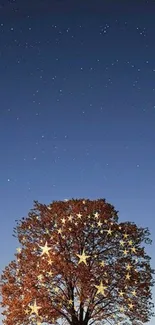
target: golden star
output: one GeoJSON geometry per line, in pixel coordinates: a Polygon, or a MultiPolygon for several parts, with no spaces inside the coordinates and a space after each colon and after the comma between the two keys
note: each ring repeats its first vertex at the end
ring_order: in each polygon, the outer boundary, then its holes
{"type": "Polygon", "coordinates": [[[100,264],[103,268],[105,265],[104,261],[101,261],[100,264]]]}
{"type": "Polygon", "coordinates": [[[128,304],[129,308],[132,309],[134,308],[132,307],[134,307],[132,303],[128,304]]]}
{"type": "Polygon", "coordinates": [[[133,296],[136,296],[136,291],[134,290],[131,292],[133,296]]]}
{"type": "Polygon", "coordinates": [[[123,297],[124,293],[125,294],[122,290],[119,292],[119,296],[123,297]]]}
{"type": "Polygon", "coordinates": [[[98,212],[94,213],[95,220],[96,219],[98,219],[99,215],[99,213],[98,212]]]}
{"type": "Polygon", "coordinates": [[[132,265],[128,264],[127,263],[126,269],[129,270],[132,268],[132,265]]]}
{"type": "Polygon", "coordinates": [[[125,237],[123,238],[127,238],[129,236],[126,232],[123,236],[125,237]]]}
{"type": "Polygon", "coordinates": [[[126,278],[126,279],[130,280],[131,276],[129,273],[127,273],[126,278]]]}
{"type": "Polygon", "coordinates": [[[62,218],[61,221],[64,225],[66,221],[65,218],[62,218]]]}
{"type": "Polygon", "coordinates": [[[57,287],[53,289],[55,290],[54,291],[57,293],[59,290],[59,288],[57,287]]]}
{"type": "Polygon", "coordinates": [[[122,239],[120,242],[121,247],[122,245],[123,247],[125,243],[122,239]]]}
{"type": "Polygon", "coordinates": [[[125,249],[123,252],[124,255],[127,255],[128,253],[129,252],[125,249]]]}
{"type": "Polygon", "coordinates": [[[101,227],[102,223],[100,221],[96,224],[100,227],[101,227]]]}
{"type": "Polygon", "coordinates": [[[95,286],[98,290],[96,294],[102,293],[100,294],[105,295],[104,290],[108,288],[105,286],[104,287],[102,282],[103,281],[101,281],[99,286],[95,285],[95,286]]]}
{"type": "Polygon", "coordinates": [[[48,261],[49,266],[50,264],[51,266],[53,262],[50,258],[48,261]]]}
{"type": "Polygon", "coordinates": [[[51,270],[47,272],[49,276],[52,276],[53,274],[53,272],[51,270]]]}
{"type": "Polygon", "coordinates": [[[131,240],[129,240],[128,243],[131,247],[133,245],[133,241],[131,240]]]}
{"type": "Polygon", "coordinates": [[[45,254],[49,255],[49,250],[51,250],[51,248],[47,246],[47,242],[46,240],[45,246],[39,246],[42,250],[41,257],[44,253],[45,254]]]}
{"type": "Polygon", "coordinates": [[[82,215],[79,213],[77,214],[76,214],[79,220],[80,218],[81,220],[82,215]]]}
{"type": "Polygon", "coordinates": [[[90,257],[90,256],[85,255],[85,253],[83,249],[82,255],[76,254],[80,259],[78,263],[79,264],[83,262],[87,265],[86,259],[90,257]]]}
{"type": "Polygon", "coordinates": [[[133,247],[131,249],[132,252],[136,253],[136,249],[137,248],[133,247]]]}
{"type": "Polygon", "coordinates": [[[72,305],[73,301],[71,298],[69,301],[68,299],[68,304],[71,305],[72,305]]]}
{"type": "Polygon", "coordinates": [[[69,221],[72,221],[73,217],[71,214],[68,218],[69,221]]]}
{"type": "Polygon", "coordinates": [[[43,277],[43,275],[41,274],[37,276],[38,280],[41,281],[42,281],[43,277]]]}
{"type": "Polygon", "coordinates": [[[112,235],[112,230],[110,229],[112,228],[108,229],[107,233],[108,235],[112,235]]]}
{"type": "Polygon", "coordinates": [[[62,229],[60,228],[57,230],[59,235],[60,234],[62,233],[62,229]]]}
{"type": "Polygon", "coordinates": [[[34,313],[37,315],[38,315],[38,310],[42,307],[37,306],[36,301],[36,299],[33,306],[30,305],[29,307],[31,308],[31,314],[34,313]]]}
{"type": "Polygon", "coordinates": [[[18,248],[16,249],[18,253],[21,253],[22,248],[21,250],[21,248],[18,248]]]}

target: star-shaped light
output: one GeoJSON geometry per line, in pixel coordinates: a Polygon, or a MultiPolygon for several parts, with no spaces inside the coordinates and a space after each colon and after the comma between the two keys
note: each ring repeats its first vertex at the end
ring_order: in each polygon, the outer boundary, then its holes
{"type": "Polygon", "coordinates": [[[76,214],[79,220],[80,218],[81,220],[82,215],[83,214],[77,213],[79,214],[76,214]]]}
{"type": "Polygon", "coordinates": [[[21,253],[22,248],[21,250],[21,248],[18,248],[16,249],[18,253],[21,253]]]}
{"type": "Polygon", "coordinates": [[[40,273],[37,277],[39,281],[42,281],[43,277],[42,273],[41,275],[40,273]]]}
{"type": "Polygon", "coordinates": [[[134,290],[131,292],[133,296],[136,296],[136,291],[134,290]]]}
{"type": "Polygon", "coordinates": [[[44,253],[45,254],[49,255],[49,250],[52,250],[50,249],[52,248],[48,247],[47,242],[46,240],[45,246],[39,246],[42,250],[41,257],[44,253]]]}
{"type": "Polygon", "coordinates": [[[129,270],[132,268],[132,265],[128,264],[127,263],[126,269],[129,270]]]}
{"type": "Polygon", "coordinates": [[[64,225],[66,221],[65,218],[62,218],[61,221],[64,225]]]}
{"type": "Polygon", "coordinates": [[[126,233],[122,236],[124,236],[124,238],[128,238],[129,235],[126,233]]]}
{"type": "Polygon", "coordinates": [[[137,248],[133,247],[131,249],[132,252],[136,253],[136,249],[137,248]]]}
{"type": "Polygon", "coordinates": [[[71,305],[72,305],[73,301],[71,298],[69,301],[68,299],[68,304],[71,305]]]}
{"type": "Polygon", "coordinates": [[[90,256],[85,255],[85,253],[83,249],[82,255],[78,254],[76,254],[80,259],[78,263],[79,264],[83,262],[87,265],[86,259],[90,257],[90,256]]]}
{"type": "Polygon", "coordinates": [[[120,240],[120,245],[123,246],[124,246],[125,242],[122,240],[120,240]]]}
{"type": "Polygon", "coordinates": [[[107,234],[110,235],[112,235],[112,231],[111,228],[107,230],[107,234]]]}
{"type": "Polygon", "coordinates": [[[129,240],[128,243],[131,247],[133,245],[133,241],[131,240],[129,240]]]}
{"type": "Polygon", "coordinates": [[[68,218],[68,220],[72,222],[73,218],[73,216],[71,214],[68,218]]]}
{"type": "Polygon", "coordinates": [[[131,275],[128,273],[127,272],[126,279],[130,280],[131,275]]]}
{"type": "Polygon", "coordinates": [[[122,290],[119,292],[119,296],[123,297],[124,293],[125,294],[122,290]]]}
{"type": "Polygon", "coordinates": [[[96,224],[100,227],[102,226],[102,223],[100,221],[96,224]]]}
{"type": "Polygon", "coordinates": [[[62,229],[60,228],[57,230],[59,235],[60,234],[62,233],[62,229]]]}
{"type": "Polygon", "coordinates": [[[37,306],[36,301],[35,299],[34,305],[30,306],[32,305],[28,306],[31,308],[31,314],[36,313],[34,314],[38,315],[38,310],[42,307],[37,306]]]}
{"type": "Polygon", "coordinates": [[[98,212],[94,213],[95,220],[96,219],[98,219],[99,215],[99,213],[98,212]]]}
{"type": "Polygon", "coordinates": [[[125,249],[123,252],[124,255],[126,256],[128,253],[129,252],[125,249]]]}
{"type": "Polygon", "coordinates": [[[104,287],[102,282],[103,281],[101,281],[99,286],[95,285],[95,286],[98,290],[96,294],[102,293],[100,294],[104,295],[105,295],[105,294],[104,290],[108,288],[105,286],[104,287]]]}
{"type": "Polygon", "coordinates": [[[134,308],[132,307],[134,307],[132,303],[128,304],[129,308],[132,309],[134,308]]]}
{"type": "Polygon", "coordinates": [[[104,261],[101,261],[100,264],[103,268],[105,265],[104,261]]]}

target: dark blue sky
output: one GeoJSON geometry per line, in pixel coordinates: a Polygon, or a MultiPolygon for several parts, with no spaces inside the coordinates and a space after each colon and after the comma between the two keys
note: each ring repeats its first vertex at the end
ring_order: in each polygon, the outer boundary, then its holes
{"type": "MultiPolygon", "coordinates": [[[[155,1],[46,1],[4,1],[0,1],[0,151],[0,229],[1,233],[0,266],[1,271],[12,258],[18,244],[12,236],[15,220],[25,216],[32,207],[34,199],[47,204],[53,200],[63,200],[67,198],[105,198],[119,210],[120,220],[129,220],[150,228],[152,238],[154,237],[155,155],[155,25],[154,17],[155,11],[155,1]]],[[[152,267],[155,267],[155,242],[148,250],[152,258],[152,267]]]]}

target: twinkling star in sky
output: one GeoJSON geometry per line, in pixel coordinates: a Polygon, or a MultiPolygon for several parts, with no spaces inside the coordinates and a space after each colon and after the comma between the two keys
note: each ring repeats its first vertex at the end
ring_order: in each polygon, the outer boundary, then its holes
{"type": "MultiPolygon", "coordinates": [[[[74,197],[99,198],[104,197],[119,210],[120,219],[134,221],[139,225],[150,227],[153,239],[154,233],[155,154],[155,25],[154,17],[155,9],[155,1],[143,1],[52,1],[47,0],[34,2],[28,0],[4,1],[0,0],[0,146],[1,150],[0,161],[0,196],[1,206],[0,217],[1,241],[0,254],[1,260],[0,268],[3,269],[13,257],[16,247],[16,240],[11,236],[16,220],[27,214],[33,204],[34,199],[47,204],[53,200],[62,200],[74,197]]],[[[155,262],[154,243],[148,250],[152,257],[152,267],[155,262]]]]}

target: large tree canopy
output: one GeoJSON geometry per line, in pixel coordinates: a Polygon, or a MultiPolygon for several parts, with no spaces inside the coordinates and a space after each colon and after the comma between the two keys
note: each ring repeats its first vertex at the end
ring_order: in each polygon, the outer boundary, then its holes
{"type": "Polygon", "coordinates": [[[151,288],[154,284],[153,277],[154,272],[150,265],[150,257],[146,254],[144,246],[150,243],[148,228],[137,227],[136,223],[126,222],[118,223],[118,212],[108,203],[103,199],[96,200],[80,199],[64,201],[55,201],[47,206],[35,201],[34,206],[27,217],[18,222],[14,231],[19,240],[20,246],[17,250],[16,257],[5,269],[1,277],[1,287],[3,314],[5,316],[3,321],[5,325],[18,325],[39,324],[43,323],[54,324],[61,319],[66,324],[74,325],[101,324],[139,324],[147,322],[153,316],[151,298],[151,288]]]}

